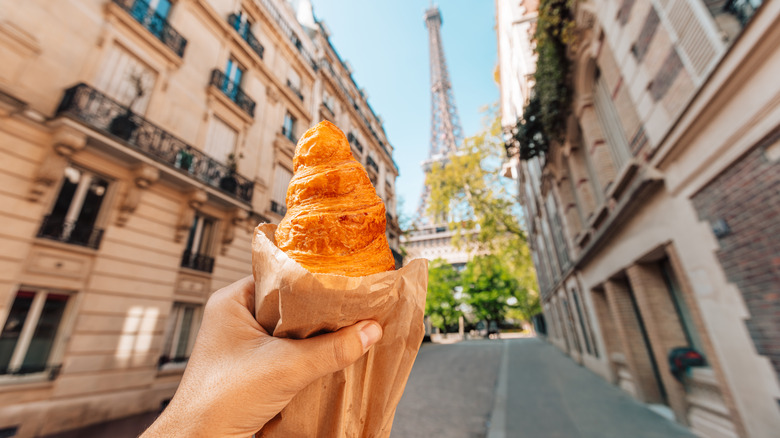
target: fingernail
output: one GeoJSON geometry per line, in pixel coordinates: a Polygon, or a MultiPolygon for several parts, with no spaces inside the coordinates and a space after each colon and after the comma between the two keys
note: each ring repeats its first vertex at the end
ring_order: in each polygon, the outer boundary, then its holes
{"type": "Polygon", "coordinates": [[[378,323],[373,322],[369,322],[363,326],[360,330],[360,337],[364,352],[366,350],[374,344],[381,338],[382,334],[381,328],[378,323]]]}

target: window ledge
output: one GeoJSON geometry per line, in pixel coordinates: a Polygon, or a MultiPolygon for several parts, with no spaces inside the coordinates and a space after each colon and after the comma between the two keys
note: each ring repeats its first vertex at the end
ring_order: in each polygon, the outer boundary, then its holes
{"type": "MultiPolygon", "coordinates": [[[[216,101],[220,103],[224,108],[247,124],[251,124],[254,122],[254,118],[245,111],[229,98],[219,89],[213,85],[209,84],[208,87],[209,103],[216,101]]],[[[218,114],[221,111],[217,110],[218,114]]]]}
{"type": "Polygon", "coordinates": [[[0,376],[0,393],[6,390],[11,391],[17,391],[22,390],[27,391],[31,390],[48,388],[53,386],[54,381],[49,378],[49,372],[38,373],[23,375],[4,375],[0,376]]]}
{"type": "Polygon", "coordinates": [[[179,362],[175,363],[169,362],[159,367],[157,373],[157,377],[160,377],[173,375],[182,374],[186,368],[187,362],[179,362]]]}
{"type": "Polygon", "coordinates": [[[111,1],[106,2],[106,10],[107,14],[113,17],[126,28],[141,38],[158,53],[177,68],[183,64],[183,58],[178,56],[175,52],[161,41],[140,23],[118,5],[111,1]]]}
{"type": "Polygon", "coordinates": [[[184,273],[210,279],[211,278],[213,273],[208,272],[189,268],[183,267],[180,266],[179,268],[182,273],[184,273]]]}
{"type": "Polygon", "coordinates": [[[619,200],[625,190],[629,185],[635,175],[636,175],[639,168],[639,164],[636,158],[633,158],[627,162],[620,171],[606,193],[607,198],[619,200]]]}
{"type": "Polygon", "coordinates": [[[40,237],[36,237],[34,242],[36,246],[40,246],[53,248],[93,256],[97,254],[98,250],[83,246],[75,244],[71,244],[51,239],[44,238],[40,237]]]}

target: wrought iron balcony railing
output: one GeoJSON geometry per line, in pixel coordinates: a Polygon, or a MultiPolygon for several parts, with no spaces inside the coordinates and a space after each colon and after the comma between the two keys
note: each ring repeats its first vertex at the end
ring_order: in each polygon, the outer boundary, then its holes
{"type": "Polygon", "coordinates": [[[271,203],[271,211],[280,215],[281,216],[285,216],[287,210],[285,205],[278,203],[277,202],[272,200],[271,203]]]}
{"type": "Polygon", "coordinates": [[[228,22],[248,44],[257,55],[262,59],[264,52],[264,47],[257,39],[246,22],[242,22],[240,16],[234,13],[228,16],[228,22]]]}
{"type": "Polygon", "coordinates": [[[246,203],[251,203],[254,185],[252,181],[238,174],[227,166],[210,157],[137,114],[96,90],[83,83],[66,90],[57,112],[57,116],[69,116],[85,124],[98,131],[114,136],[144,154],[181,171],[195,179],[229,194],[246,203]]]}
{"type": "Polygon", "coordinates": [[[234,102],[243,110],[253,118],[256,104],[252,99],[248,97],[239,84],[229,79],[223,72],[218,69],[213,69],[211,75],[210,84],[218,88],[229,98],[234,102]]]}
{"type": "Polygon", "coordinates": [[[318,65],[311,54],[305,49],[304,49],[300,40],[297,36],[295,32],[285,18],[284,19],[271,0],[261,0],[261,2],[270,15],[279,26],[283,32],[303,57],[305,61],[311,65],[315,72],[318,70],[318,65]]]}
{"type": "Polygon", "coordinates": [[[372,168],[377,172],[379,172],[379,169],[377,164],[371,156],[370,155],[367,159],[367,165],[372,168]]]}
{"type": "Polygon", "coordinates": [[[95,249],[99,247],[104,230],[96,228],[91,224],[86,224],[78,222],[66,221],[64,217],[49,215],[44,217],[42,224],[37,236],[39,237],[95,249]]]}
{"type": "Polygon", "coordinates": [[[193,253],[188,250],[184,250],[182,258],[181,267],[197,270],[210,273],[213,272],[214,258],[204,254],[193,253]]]}
{"type": "Polygon", "coordinates": [[[734,15],[739,21],[743,27],[747,24],[763,2],[764,1],[748,0],[728,0],[723,9],[734,15]]]}
{"type": "Polygon", "coordinates": [[[144,0],[111,0],[128,13],[180,57],[183,57],[184,51],[187,44],[187,40],[171,27],[166,18],[156,12],[155,8],[151,7],[148,1],[144,0]]]}
{"type": "Polygon", "coordinates": [[[303,101],[303,95],[299,88],[292,84],[292,82],[288,79],[287,78],[286,84],[289,89],[302,101],[303,101]]]}

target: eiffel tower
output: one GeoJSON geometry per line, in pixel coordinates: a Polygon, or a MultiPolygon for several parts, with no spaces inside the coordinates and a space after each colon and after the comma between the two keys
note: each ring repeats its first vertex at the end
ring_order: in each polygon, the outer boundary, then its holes
{"type": "Polygon", "coordinates": [[[444,53],[441,35],[442,18],[438,7],[432,6],[425,11],[425,23],[428,30],[431,83],[431,142],[428,157],[422,164],[426,179],[415,217],[414,230],[403,239],[410,259],[418,257],[432,259],[441,258],[457,267],[463,266],[470,258],[469,251],[453,247],[451,243],[453,232],[448,229],[446,217],[433,218],[426,212],[430,203],[430,188],[427,181],[433,164],[446,162],[449,157],[457,152],[458,147],[463,141],[463,135],[450,81],[444,53]]]}

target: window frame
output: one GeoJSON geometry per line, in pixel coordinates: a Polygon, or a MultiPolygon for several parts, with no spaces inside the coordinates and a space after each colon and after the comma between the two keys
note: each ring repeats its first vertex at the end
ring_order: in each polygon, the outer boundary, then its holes
{"type": "Polygon", "coordinates": [[[284,137],[293,142],[297,142],[297,139],[294,138],[295,134],[297,118],[288,110],[287,110],[284,115],[281,132],[284,137]],[[288,132],[287,123],[288,120],[290,120],[290,127],[288,132]]]}
{"type": "Polygon", "coordinates": [[[200,211],[196,211],[193,217],[193,221],[187,234],[184,247],[182,251],[182,261],[180,264],[180,268],[202,273],[213,274],[213,264],[215,260],[218,246],[219,226],[219,220],[215,217],[211,216],[200,211]],[[205,256],[211,259],[211,270],[204,270],[184,265],[185,256],[188,252],[190,260],[197,256],[205,256]],[[209,236],[205,240],[203,235],[204,223],[209,220],[212,224],[212,228],[209,236]],[[204,242],[208,250],[207,252],[203,252],[204,242]],[[192,236],[192,244],[189,242],[192,236]],[[194,252],[193,248],[198,248],[194,252]],[[193,228],[195,231],[193,235],[193,228]]]}
{"type": "Polygon", "coordinates": [[[204,303],[183,301],[172,301],[171,310],[166,321],[166,327],[163,344],[161,348],[158,363],[158,370],[183,370],[186,366],[191,355],[196,337],[202,322],[204,307],[204,303]],[[193,309],[192,319],[190,322],[190,327],[185,352],[184,360],[174,360],[178,358],[175,354],[180,344],[184,317],[186,308],[193,309]]]}
{"type": "MultiPolygon", "coordinates": [[[[52,216],[54,209],[61,194],[66,178],[65,172],[69,167],[80,171],[82,176],[77,184],[73,197],[70,201],[68,207],[68,211],[63,218],[63,223],[68,216],[68,212],[72,209],[73,201],[77,196],[79,187],[82,183],[84,174],[89,174],[91,180],[95,177],[102,179],[107,182],[106,188],[98,212],[92,225],[92,230],[99,229],[105,230],[110,214],[112,200],[117,184],[115,179],[108,177],[103,174],[72,162],[68,162],[61,172],[61,176],[58,182],[56,190],[53,191],[44,216],[44,219],[52,216]]],[[[37,229],[36,234],[36,238],[68,245],[73,245],[94,250],[99,249],[102,238],[98,240],[97,245],[93,248],[87,245],[83,245],[51,237],[41,236],[44,224],[42,223],[37,229]]],[[[74,222],[74,231],[75,229],[75,224],[84,208],[84,199],[81,199],[81,206],[74,222]]]]}
{"type": "Polygon", "coordinates": [[[36,293],[31,307],[25,319],[19,339],[9,360],[9,370],[15,362],[21,364],[28,351],[44,305],[49,294],[68,295],[67,301],[57,328],[48,356],[45,369],[41,371],[24,374],[0,374],[0,385],[11,385],[55,380],[60,371],[66,344],[72,330],[76,315],[77,300],[80,296],[77,291],[19,284],[14,288],[7,301],[6,306],[0,313],[0,334],[4,328],[11,309],[20,291],[36,293]],[[25,347],[19,347],[23,342],[27,342],[25,347]],[[34,320],[29,318],[28,315],[35,315],[34,320]]]}

